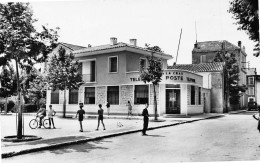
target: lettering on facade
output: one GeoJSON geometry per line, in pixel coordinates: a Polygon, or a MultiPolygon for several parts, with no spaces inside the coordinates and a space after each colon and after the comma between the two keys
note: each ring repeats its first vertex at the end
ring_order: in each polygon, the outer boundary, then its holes
{"type": "Polygon", "coordinates": [[[183,76],[166,76],[166,80],[170,80],[168,79],[173,80],[183,80],[183,76]]]}
{"type": "Polygon", "coordinates": [[[186,80],[184,76],[183,77],[183,72],[173,71],[175,72],[167,72],[163,73],[166,75],[166,80],[172,80],[181,81],[185,80],[186,81],[195,83],[196,81],[195,79],[190,77],[186,77],[186,80]]]}
{"type": "Polygon", "coordinates": [[[188,77],[187,76],[187,81],[194,82],[195,84],[196,80],[195,79],[188,77]]]}
{"type": "Polygon", "coordinates": [[[130,81],[133,82],[137,81],[141,81],[141,79],[139,78],[130,78],[130,81]]]}

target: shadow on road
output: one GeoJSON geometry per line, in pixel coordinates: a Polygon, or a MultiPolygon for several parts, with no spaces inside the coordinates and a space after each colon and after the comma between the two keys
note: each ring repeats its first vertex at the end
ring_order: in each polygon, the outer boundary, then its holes
{"type": "Polygon", "coordinates": [[[158,135],[148,135],[146,136],[157,137],[164,137],[166,136],[158,135]]]}
{"type": "MultiPolygon", "coordinates": [[[[85,142],[87,143],[78,144],[67,146],[65,146],[61,148],[57,149],[57,148],[49,150],[50,154],[51,153],[59,155],[57,154],[63,154],[75,152],[90,152],[91,150],[98,149],[103,149],[105,150],[110,148],[108,148],[102,147],[102,143],[107,142],[105,143],[110,142],[112,141],[105,141],[99,140],[101,141],[85,142]]],[[[39,153],[44,153],[44,151],[43,151],[39,153]]]]}

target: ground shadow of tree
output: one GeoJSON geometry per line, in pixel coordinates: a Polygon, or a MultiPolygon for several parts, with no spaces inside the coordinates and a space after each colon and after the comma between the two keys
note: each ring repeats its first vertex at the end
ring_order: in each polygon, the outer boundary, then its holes
{"type": "MultiPolygon", "coordinates": [[[[84,143],[77,144],[65,146],[49,150],[48,152],[55,154],[63,154],[75,152],[89,152],[95,149],[103,149],[105,150],[109,148],[103,147],[102,146],[103,143],[109,143],[113,141],[98,140],[100,141],[92,141],[84,143]]],[[[44,153],[44,151],[43,151],[40,153],[44,153]]]]}

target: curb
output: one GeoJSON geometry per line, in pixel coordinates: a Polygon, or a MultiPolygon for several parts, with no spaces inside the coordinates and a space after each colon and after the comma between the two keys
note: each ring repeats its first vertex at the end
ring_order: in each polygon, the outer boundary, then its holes
{"type": "Polygon", "coordinates": [[[232,111],[227,114],[237,114],[248,111],[246,110],[240,110],[236,111],[232,111]]]}
{"type": "MultiPolygon", "coordinates": [[[[81,139],[54,144],[46,146],[33,148],[29,149],[22,150],[15,152],[2,153],[2,158],[6,158],[24,154],[41,151],[65,146],[88,142],[92,141],[101,140],[101,139],[114,137],[128,134],[140,132],[143,130],[141,129],[131,129],[133,130],[119,132],[110,134],[102,135],[104,136],[99,136],[92,138],[81,139]]],[[[174,123],[166,125],[163,125],[154,127],[150,127],[146,130],[151,130],[168,127],[174,126],[187,123],[190,123],[203,120],[218,118],[225,116],[226,115],[217,115],[215,116],[203,118],[200,118],[192,120],[174,123]]]]}

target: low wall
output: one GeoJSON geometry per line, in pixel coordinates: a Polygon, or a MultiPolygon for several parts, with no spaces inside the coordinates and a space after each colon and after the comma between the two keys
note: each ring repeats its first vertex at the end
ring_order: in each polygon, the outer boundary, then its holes
{"type": "Polygon", "coordinates": [[[187,112],[188,115],[203,114],[203,105],[188,105],[187,108],[188,111],[187,112]]]}

